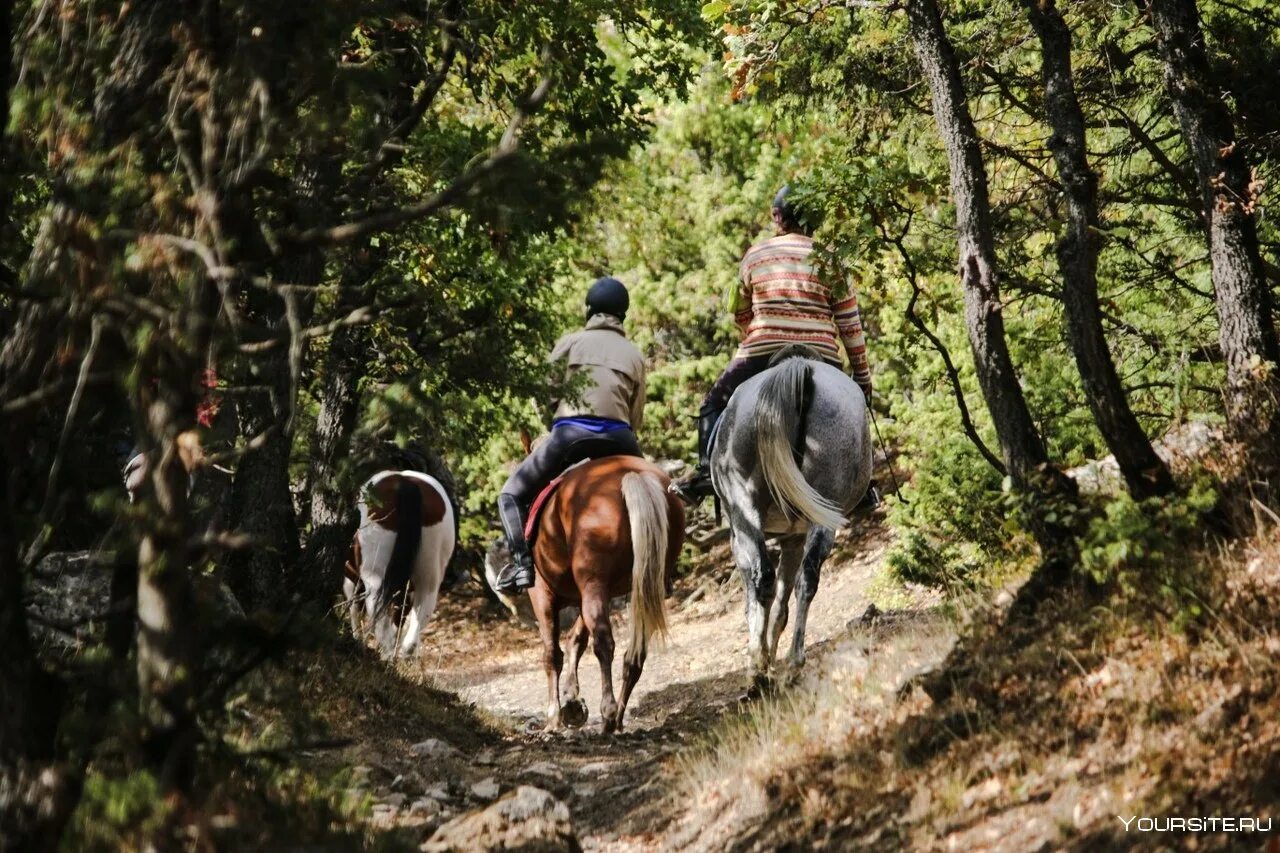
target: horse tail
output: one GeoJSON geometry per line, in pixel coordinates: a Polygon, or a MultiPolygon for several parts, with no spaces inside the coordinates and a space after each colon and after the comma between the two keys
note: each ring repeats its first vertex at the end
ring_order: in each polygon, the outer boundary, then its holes
{"type": "Polygon", "coordinates": [[[813,363],[803,358],[788,358],[771,369],[761,388],[756,417],[757,452],[764,479],[774,502],[785,515],[802,517],[813,524],[836,530],[845,522],[839,508],[819,493],[806,481],[798,465],[796,444],[803,453],[804,415],[806,390],[811,395],[813,363]]]}
{"type": "Polygon", "coordinates": [[[387,608],[395,598],[406,591],[413,573],[422,537],[423,500],[418,481],[401,475],[398,485],[396,499],[397,525],[394,542],[384,575],[383,582],[375,614],[379,614],[387,608]]]}
{"type": "Polygon", "coordinates": [[[667,619],[665,607],[665,586],[666,554],[670,532],[666,490],[652,475],[636,472],[623,475],[621,487],[629,519],[633,556],[630,637],[626,660],[633,663],[646,651],[649,639],[655,633],[665,637],[667,630],[667,619]]]}

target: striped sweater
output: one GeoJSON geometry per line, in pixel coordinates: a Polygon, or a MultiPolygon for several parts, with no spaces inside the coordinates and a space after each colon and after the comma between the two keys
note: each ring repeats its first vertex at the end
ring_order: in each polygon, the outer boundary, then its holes
{"type": "Polygon", "coordinates": [[[742,340],[735,357],[740,358],[771,354],[790,344],[804,344],[812,347],[833,362],[841,362],[839,336],[848,355],[853,377],[860,384],[869,384],[871,377],[856,294],[851,285],[845,298],[834,300],[831,287],[821,279],[811,261],[813,238],[800,234],[785,234],[759,242],[749,249],[741,262],[739,280],[730,305],[742,334],[742,340]]]}

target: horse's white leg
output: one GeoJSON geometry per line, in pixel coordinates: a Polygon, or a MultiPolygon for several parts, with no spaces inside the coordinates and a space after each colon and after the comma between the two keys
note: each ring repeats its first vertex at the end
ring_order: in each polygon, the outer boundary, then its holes
{"type": "Polygon", "coordinates": [[[767,657],[771,665],[776,661],[780,637],[788,621],[790,598],[803,553],[803,540],[789,538],[783,541],[774,597],[769,615],[767,657]]]}
{"type": "Polygon", "coordinates": [[[583,618],[580,614],[569,632],[567,641],[568,655],[566,662],[566,672],[563,678],[560,697],[562,706],[570,702],[579,698],[580,694],[578,671],[582,655],[586,649],[590,637],[590,633],[583,618]]]}
{"type": "Polygon", "coordinates": [[[748,627],[748,650],[749,664],[753,678],[759,680],[768,677],[770,664],[767,654],[767,617],[775,589],[775,573],[759,526],[752,524],[750,529],[744,529],[750,522],[740,517],[733,521],[734,531],[732,542],[735,558],[744,581],[748,627]]]}
{"type": "Polygon", "coordinates": [[[415,564],[412,580],[414,592],[414,604],[406,619],[400,645],[400,654],[407,657],[415,653],[421,634],[437,607],[439,590],[442,582],[447,555],[443,560],[444,551],[439,544],[441,524],[423,530],[421,546],[415,564]]]}
{"type": "Polygon", "coordinates": [[[390,617],[391,607],[386,608],[380,613],[375,612],[381,592],[381,578],[365,577],[365,623],[369,626],[379,651],[384,659],[393,659],[396,649],[396,625],[390,617]]]}
{"type": "Polygon", "coordinates": [[[362,602],[358,599],[356,594],[357,586],[355,581],[350,578],[345,578],[343,584],[344,599],[350,626],[353,636],[360,637],[361,619],[360,609],[362,602]]]}
{"type": "Polygon", "coordinates": [[[802,667],[805,662],[805,634],[808,609],[818,589],[821,569],[834,544],[834,533],[830,529],[816,526],[810,528],[805,544],[803,558],[796,585],[796,616],[792,639],[792,645],[788,661],[791,667],[796,668],[802,667]]]}
{"type": "Polygon", "coordinates": [[[538,624],[539,631],[543,646],[543,661],[548,683],[548,703],[546,731],[554,731],[560,729],[562,724],[559,683],[561,670],[563,665],[563,654],[559,645],[558,611],[552,594],[539,580],[529,592],[529,596],[538,624]]]}

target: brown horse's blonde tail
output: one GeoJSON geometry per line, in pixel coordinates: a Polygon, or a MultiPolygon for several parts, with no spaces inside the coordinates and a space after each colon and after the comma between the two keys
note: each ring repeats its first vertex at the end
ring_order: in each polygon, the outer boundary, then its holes
{"type": "Polygon", "coordinates": [[[667,630],[665,603],[665,587],[666,555],[669,537],[668,503],[665,488],[651,475],[634,472],[624,475],[621,486],[629,519],[633,554],[630,640],[625,660],[632,664],[646,653],[649,640],[655,633],[665,637],[667,630]]]}

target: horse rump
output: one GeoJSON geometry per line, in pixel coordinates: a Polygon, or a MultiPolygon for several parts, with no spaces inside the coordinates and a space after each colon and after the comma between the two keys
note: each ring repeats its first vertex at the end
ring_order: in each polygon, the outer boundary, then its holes
{"type": "Polygon", "coordinates": [[[778,360],[777,364],[770,368],[760,389],[756,420],[757,453],[766,485],[776,506],[788,518],[801,517],[813,524],[837,530],[844,522],[843,515],[837,506],[816,491],[805,479],[796,458],[798,453],[803,453],[803,423],[806,397],[813,394],[813,363],[802,350],[778,360]]]}
{"type": "Polygon", "coordinates": [[[403,597],[411,580],[422,537],[423,501],[421,489],[417,481],[409,477],[399,476],[396,495],[396,511],[397,519],[395,539],[385,572],[375,612],[375,619],[398,597],[403,597]]]}
{"type": "Polygon", "coordinates": [[[655,633],[666,637],[665,585],[666,557],[669,535],[668,500],[665,488],[651,474],[631,472],[622,476],[621,487],[629,519],[633,555],[630,634],[626,660],[632,664],[646,653],[649,640],[655,633]]]}

